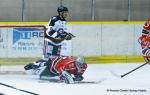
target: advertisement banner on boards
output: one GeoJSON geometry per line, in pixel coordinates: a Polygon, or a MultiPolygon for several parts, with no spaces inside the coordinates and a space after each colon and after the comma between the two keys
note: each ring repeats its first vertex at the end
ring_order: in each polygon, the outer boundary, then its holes
{"type": "MultiPolygon", "coordinates": [[[[44,40],[44,31],[40,29],[36,28],[4,28],[0,29],[0,50],[1,54],[0,57],[5,57],[3,58],[8,57],[12,58],[21,57],[41,57],[43,56],[44,40]]],[[[61,54],[70,55],[71,51],[71,41],[67,42],[69,41],[64,41],[62,45],[62,47],[61,54]]]]}

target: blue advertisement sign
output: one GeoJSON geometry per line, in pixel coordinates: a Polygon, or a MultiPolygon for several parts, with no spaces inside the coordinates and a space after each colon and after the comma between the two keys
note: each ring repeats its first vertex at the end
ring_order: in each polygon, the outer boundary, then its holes
{"type": "Polygon", "coordinates": [[[42,52],[44,37],[44,33],[41,29],[33,28],[13,28],[13,36],[12,34],[13,38],[12,43],[12,48],[14,51],[18,51],[18,54],[21,52],[19,51],[23,52],[27,52],[33,54],[33,52],[37,52],[35,53],[40,52],[42,55],[41,51],[42,52]]]}

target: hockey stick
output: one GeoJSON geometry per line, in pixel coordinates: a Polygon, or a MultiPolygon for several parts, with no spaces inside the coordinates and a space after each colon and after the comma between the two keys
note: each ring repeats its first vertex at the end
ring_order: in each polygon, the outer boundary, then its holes
{"type": "Polygon", "coordinates": [[[2,85],[10,88],[24,92],[34,95],[40,95],[29,91],[16,88],[10,85],[4,84],[5,83],[0,83],[0,85],[2,85]]]}
{"type": "Polygon", "coordinates": [[[114,76],[122,78],[136,70],[146,65],[147,64],[149,63],[147,62],[139,66],[128,72],[124,74],[120,75],[118,75],[113,72],[111,72],[114,76]]]}
{"type": "MultiPolygon", "coordinates": [[[[74,81],[73,85],[74,84],[98,84],[106,80],[106,78],[103,78],[103,79],[96,81],[74,81]]],[[[49,82],[52,83],[66,83],[62,80],[57,79],[51,78],[53,79],[39,79],[41,80],[37,82],[41,83],[49,82]]]]}
{"type": "Polygon", "coordinates": [[[140,68],[146,65],[147,64],[149,63],[147,62],[143,64],[130,71],[122,75],[121,74],[121,78],[122,78],[127,75],[140,68]]]}

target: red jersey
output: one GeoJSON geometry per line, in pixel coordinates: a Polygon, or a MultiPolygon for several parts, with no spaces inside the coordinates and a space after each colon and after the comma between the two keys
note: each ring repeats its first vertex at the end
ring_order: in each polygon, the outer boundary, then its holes
{"type": "Polygon", "coordinates": [[[140,38],[140,42],[142,49],[147,48],[147,47],[150,48],[150,34],[144,34],[146,35],[143,34],[140,38]]]}
{"type": "Polygon", "coordinates": [[[68,57],[56,56],[56,57],[52,59],[52,62],[50,68],[50,72],[54,74],[59,74],[60,76],[62,72],[65,71],[66,71],[71,74],[75,75],[79,74],[77,73],[83,74],[87,67],[87,64],[83,64],[83,65],[82,69],[79,73],[77,68],[75,62],[77,58],[75,57],[68,57]]]}
{"type": "Polygon", "coordinates": [[[149,17],[143,27],[144,29],[150,31],[150,19],[149,17]]]}

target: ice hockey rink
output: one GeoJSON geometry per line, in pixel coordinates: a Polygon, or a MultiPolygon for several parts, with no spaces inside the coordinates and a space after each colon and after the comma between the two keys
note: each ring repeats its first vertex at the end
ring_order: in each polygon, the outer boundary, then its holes
{"type": "MultiPolygon", "coordinates": [[[[146,65],[131,73],[122,78],[117,77],[112,74],[112,72],[118,75],[120,75],[124,74],[133,69],[139,66],[144,63],[126,63],[122,64],[116,63],[114,64],[89,64],[87,70],[84,74],[84,79],[83,81],[88,83],[72,84],[58,83],[54,82],[50,82],[46,80],[38,80],[38,77],[32,75],[12,74],[1,74],[0,77],[0,83],[6,84],[10,86],[13,86],[14,88],[9,87],[2,85],[0,85],[0,95],[33,95],[35,94],[30,94],[25,92],[19,91],[24,90],[32,92],[39,95],[150,95],[150,81],[149,83],[150,76],[149,71],[150,73],[150,65],[146,65]],[[19,90],[16,89],[21,89],[19,90]]],[[[8,67],[1,67],[1,71],[2,71],[8,67]]],[[[20,70],[23,70],[23,67],[19,67],[20,70]]]]}

